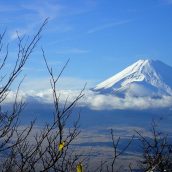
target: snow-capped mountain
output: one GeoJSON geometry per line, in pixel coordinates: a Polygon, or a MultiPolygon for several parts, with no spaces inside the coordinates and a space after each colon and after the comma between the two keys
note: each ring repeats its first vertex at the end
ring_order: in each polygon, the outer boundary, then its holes
{"type": "Polygon", "coordinates": [[[172,95],[172,67],[169,66],[160,61],[156,60],[140,60],[126,68],[122,71],[113,76],[99,84],[94,88],[92,90],[98,92],[102,94],[113,94],[119,96],[127,96],[125,95],[134,96],[145,96],[158,97],[164,95],[172,95]]]}

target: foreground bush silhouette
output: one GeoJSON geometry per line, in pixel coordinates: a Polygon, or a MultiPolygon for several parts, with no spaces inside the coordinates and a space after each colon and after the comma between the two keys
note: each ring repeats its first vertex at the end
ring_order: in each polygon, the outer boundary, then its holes
{"type": "MultiPolygon", "coordinates": [[[[78,127],[79,121],[79,116],[70,129],[65,126],[68,121],[78,100],[83,97],[83,89],[70,104],[66,101],[62,108],[60,105],[60,98],[57,92],[56,85],[60,77],[68,62],[66,63],[57,77],[53,74],[53,69],[49,66],[45,56],[44,50],[42,49],[43,55],[47,70],[50,76],[50,82],[54,106],[54,118],[52,123],[47,123],[37,134],[33,133],[35,130],[35,123],[33,120],[27,127],[23,128],[20,124],[20,115],[24,107],[24,102],[18,100],[18,94],[21,83],[19,84],[11,111],[4,111],[0,109],[0,169],[4,172],[19,172],[42,171],[73,172],[72,171],[82,172],[85,171],[93,171],[89,169],[89,166],[83,166],[87,163],[87,159],[81,159],[80,153],[73,151],[71,146],[80,132],[78,127]]],[[[16,61],[14,66],[8,74],[2,74],[8,58],[8,46],[4,47],[3,39],[5,34],[5,32],[0,35],[0,48],[1,58],[0,69],[1,73],[0,88],[0,108],[10,92],[10,89],[15,80],[19,75],[40,39],[41,33],[47,22],[47,18],[30,41],[18,35],[18,49],[16,61]],[[6,52],[4,56],[4,51],[6,52]]],[[[167,136],[160,136],[153,126],[153,137],[150,139],[137,132],[143,149],[143,154],[142,161],[139,162],[139,168],[143,171],[170,171],[172,159],[171,156],[171,144],[169,144],[167,136]]],[[[115,141],[113,130],[111,130],[112,148],[113,155],[111,159],[106,161],[102,161],[94,171],[103,171],[112,172],[121,170],[116,168],[117,160],[128,148],[132,143],[133,137],[123,149],[119,151],[120,137],[115,141]]],[[[131,171],[133,171],[132,164],[127,168],[131,171]]]]}

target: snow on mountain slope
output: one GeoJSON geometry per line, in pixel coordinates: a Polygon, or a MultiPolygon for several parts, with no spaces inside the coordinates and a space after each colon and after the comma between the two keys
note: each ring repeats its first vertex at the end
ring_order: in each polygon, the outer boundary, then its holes
{"type": "Polygon", "coordinates": [[[160,61],[156,60],[140,60],[126,68],[122,71],[113,76],[99,84],[93,89],[91,90],[104,94],[114,94],[120,96],[124,96],[128,95],[133,96],[149,96],[153,97],[165,95],[172,95],[172,67],[169,66],[160,61]]]}

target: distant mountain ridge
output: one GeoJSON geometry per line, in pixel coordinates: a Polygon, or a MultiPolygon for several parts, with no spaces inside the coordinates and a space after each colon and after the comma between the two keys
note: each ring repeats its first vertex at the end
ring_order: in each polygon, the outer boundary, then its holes
{"type": "Polygon", "coordinates": [[[118,96],[122,96],[122,97],[127,95],[130,96],[136,96],[140,97],[145,96],[157,97],[165,95],[171,96],[172,94],[172,67],[169,66],[158,60],[151,60],[145,59],[147,60],[139,60],[133,64],[126,68],[120,72],[104,81],[99,84],[94,88],[91,90],[98,92],[102,94],[112,94],[118,96]]]}

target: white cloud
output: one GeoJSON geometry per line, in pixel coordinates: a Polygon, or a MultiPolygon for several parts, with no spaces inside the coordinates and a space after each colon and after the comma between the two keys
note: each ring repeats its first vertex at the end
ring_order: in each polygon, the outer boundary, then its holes
{"type": "Polygon", "coordinates": [[[49,17],[51,21],[52,20],[56,18],[61,12],[61,11],[63,8],[63,6],[58,3],[53,3],[50,1],[35,1],[31,3],[25,3],[21,5],[24,9],[32,11],[32,13],[36,13],[37,17],[38,15],[40,19],[43,20],[48,17],[49,17]]]}
{"type": "MultiPolygon", "coordinates": [[[[25,35],[28,36],[32,35],[34,30],[36,29],[34,28],[38,28],[37,25],[38,24],[33,22],[29,24],[26,24],[25,26],[17,28],[12,29],[9,33],[10,38],[12,41],[17,39],[19,35],[20,38],[25,35]]],[[[42,24],[40,23],[39,23],[40,25],[42,24]]]]}
{"type": "Polygon", "coordinates": [[[94,109],[100,110],[109,109],[138,109],[143,110],[141,109],[159,108],[164,108],[171,107],[172,105],[172,97],[170,96],[164,96],[160,98],[156,98],[146,97],[129,97],[121,98],[110,95],[94,95],[93,93],[93,95],[86,97],[88,98],[87,101],[88,106],[89,106],[94,109]]]}
{"type": "Polygon", "coordinates": [[[172,0],[165,0],[166,3],[170,5],[172,4],[172,0]]]}
{"type": "MultiPolygon", "coordinates": [[[[19,25],[22,23],[22,26],[18,28],[15,28],[11,31],[10,36],[11,40],[15,40],[17,38],[17,34],[16,31],[20,32],[19,33],[19,37],[20,36],[26,35],[24,34],[31,35],[35,30],[35,28],[38,28],[38,23],[39,25],[47,18],[49,18],[49,21],[52,20],[56,19],[62,12],[64,7],[58,3],[51,2],[50,0],[46,1],[41,1],[37,0],[39,1],[35,1],[27,3],[22,3],[22,2],[17,6],[18,8],[15,7],[15,9],[19,12],[25,11],[26,12],[21,15],[16,16],[20,19],[19,21],[19,25]],[[23,24],[24,21],[25,24],[23,24]]],[[[13,14],[12,17],[14,16],[13,14]]],[[[16,20],[18,20],[17,18],[16,20]]]]}
{"type": "Polygon", "coordinates": [[[57,54],[82,54],[87,53],[90,51],[88,50],[77,48],[71,48],[67,49],[57,50],[57,54]]]}
{"type": "MultiPolygon", "coordinates": [[[[42,0],[30,0],[32,1],[24,2],[19,2],[10,4],[6,3],[0,5],[0,10],[1,12],[5,12],[9,13],[5,15],[9,16],[4,20],[4,16],[0,17],[3,22],[7,23],[8,20],[10,24],[11,23],[15,21],[16,21],[13,26],[15,27],[11,28],[10,29],[10,36],[11,40],[15,40],[17,38],[16,31],[17,31],[22,35],[26,34],[29,35],[31,34],[36,30],[34,29],[39,27],[38,24],[42,23],[48,16],[49,20],[49,21],[53,20],[53,22],[48,22],[53,26],[49,27],[47,27],[48,32],[61,32],[59,33],[68,32],[74,29],[71,23],[72,22],[68,22],[71,16],[86,13],[90,11],[94,5],[88,4],[84,2],[80,3],[77,3],[77,5],[66,4],[66,3],[54,1],[55,0],[40,1],[42,0]],[[16,28],[15,24],[18,24],[17,28],[16,28]],[[67,20],[65,19],[63,18],[67,18],[67,20]],[[52,23],[56,23],[55,25],[52,23]]],[[[72,50],[72,52],[77,53],[85,53],[86,50],[80,50],[74,49],[76,50],[72,50]]]]}
{"type": "Polygon", "coordinates": [[[30,31],[26,30],[28,29],[23,30],[25,29],[21,30],[23,29],[16,29],[16,31],[12,31],[11,34],[10,38],[11,36],[11,40],[14,40],[18,38],[18,37],[22,37],[23,36],[30,31]]]}
{"type": "Polygon", "coordinates": [[[6,12],[17,11],[19,9],[14,6],[8,5],[8,6],[1,4],[0,5],[0,12],[6,12]]]}
{"type": "Polygon", "coordinates": [[[89,32],[86,33],[90,34],[100,31],[106,29],[121,25],[127,24],[128,23],[132,21],[130,20],[123,20],[121,21],[108,23],[98,26],[87,31],[89,32]]]}
{"type": "MultiPolygon", "coordinates": [[[[160,98],[142,97],[129,97],[121,98],[110,95],[106,95],[96,94],[94,92],[87,90],[85,90],[85,96],[78,102],[78,106],[85,106],[95,110],[107,110],[118,109],[122,110],[129,109],[135,109],[140,110],[149,109],[164,108],[168,108],[172,107],[172,97],[170,96],[164,96],[160,98]]],[[[21,92],[21,96],[26,99],[29,95],[37,100],[45,103],[52,103],[52,92],[51,88],[43,91],[37,91],[31,90],[26,93],[27,92],[21,92]]],[[[73,101],[80,92],[80,90],[57,90],[57,92],[60,96],[60,102],[63,103],[65,102],[67,97],[69,103],[73,101]]],[[[14,99],[14,93],[10,93],[8,97],[7,102],[11,102],[13,97],[14,99]]]]}

